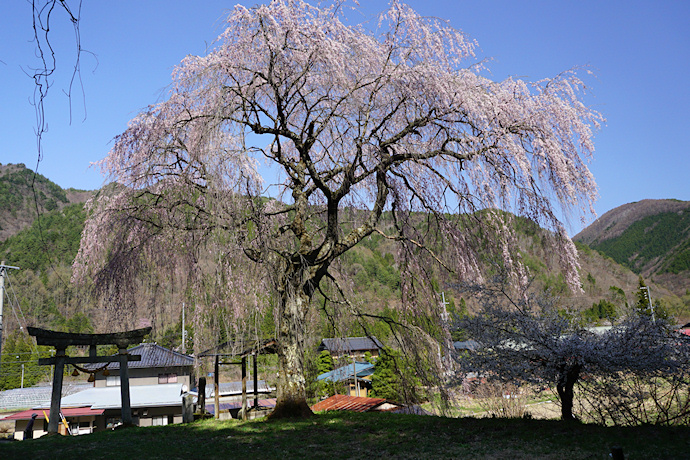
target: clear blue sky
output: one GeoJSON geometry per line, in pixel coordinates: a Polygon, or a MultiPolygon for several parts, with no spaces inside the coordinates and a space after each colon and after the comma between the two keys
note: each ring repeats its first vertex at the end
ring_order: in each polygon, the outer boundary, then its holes
{"type": "MultiPolygon", "coordinates": [[[[473,1],[451,0],[413,1],[408,2],[422,14],[443,18],[479,42],[481,57],[493,59],[488,64],[496,80],[511,76],[534,80],[551,76],[575,66],[589,66],[596,76],[585,78],[591,92],[586,102],[604,114],[608,122],[596,135],[597,154],[591,166],[600,188],[600,198],[595,207],[599,215],[617,206],[647,198],[690,199],[690,2],[684,0],[630,1],[587,0],[571,1],[501,0],[473,1]]],[[[51,30],[58,66],[46,107],[49,131],[44,138],[44,158],[37,170],[64,188],[97,189],[104,180],[89,164],[106,156],[113,137],[124,130],[129,120],[143,107],[158,100],[169,81],[172,68],[187,54],[202,54],[221,31],[223,17],[236,1],[124,0],[112,1],[82,0],[81,46],[98,57],[83,53],[81,64],[84,98],[77,84],[72,101],[72,121],[69,125],[69,104],[65,94],[75,57],[72,27],[61,14],[56,14],[51,30]]],[[[25,163],[31,170],[36,168],[35,112],[29,102],[34,91],[33,80],[25,74],[35,65],[30,1],[7,0],[0,7],[0,163],[25,163]]],[[[385,1],[361,0],[364,17],[385,7],[385,1]]],[[[575,218],[568,229],[572,235],[582,228],[575,218]]]]}

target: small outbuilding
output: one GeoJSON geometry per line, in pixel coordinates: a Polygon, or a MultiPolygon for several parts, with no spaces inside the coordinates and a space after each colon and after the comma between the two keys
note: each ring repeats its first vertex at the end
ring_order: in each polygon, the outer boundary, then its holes
{"type": "Polygon", "coordinates": [[[348,393],[352,396],[366,396],[372,387],[372,383],[371,379],[376,365],[366,362],[355,362],[355,363],[341,367],[329,372],[321,374],[317,378],[318,381],[324,381],[343,382],[349,389],[348,393]]]}
{"type": "Polygon", "coordinates": [[[359,361],[364,361],[367,351],[373,357],[378,357],[384,345],[375,337],[357,337],[335,338],[326,338],[322,340],[317,350],[320,352],[325,350],[330,353],[334,360],[341,359],[345,357],[359,361]]]}

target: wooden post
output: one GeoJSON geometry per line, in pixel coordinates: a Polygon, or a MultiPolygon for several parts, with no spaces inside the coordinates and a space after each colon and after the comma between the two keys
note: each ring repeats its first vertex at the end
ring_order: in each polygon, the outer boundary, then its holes
{"type": "Polygon", "coordinates": [[[219,419],[220,406],[219,399],[220,394],[219,383],[219,356],[217,355],[215,356],[214,377],[214,418],[219,419]]]}
{"type": "Polygon", "coordinates": [[[205,405],[205,397],[206,381],[206,377],[199,377],[198,394],[198,406],[197,410],[202,414],[206,414],[205,405]]]}
{"type": "Polygon", "coordinates": [[[256,352],[253,356],[253,368],[254,390],[254,407],[256,410],[259,406],[258,401],[258,386],[257,365],[257,355],[256,352]]]}
{"type": "Polygon", "coordinates": [[[61,393],[62,389],[64,368],[66,357],[65,348],[58,348],[56,351],[53,380],[50,411],[48,429],[48,433],[57,433],[60,417],[61,393]]]}
{"type": "Polygon", "coordinates": [[[120,379],[121,397],[121,416],[123,425],[127,426],[132,425],[132,417],[129,386],[128,364],[127,349],[125,348],[119,348],[120,379]]]}
{"type": "Polygon", "coordinates": [[[247,356],[243,356],[241,361],[242,371],[242,410],[241,408],[242,414],[242,420],[247,420],[247,385],[246,387],[247,380],[246,357],[247,356]]]}

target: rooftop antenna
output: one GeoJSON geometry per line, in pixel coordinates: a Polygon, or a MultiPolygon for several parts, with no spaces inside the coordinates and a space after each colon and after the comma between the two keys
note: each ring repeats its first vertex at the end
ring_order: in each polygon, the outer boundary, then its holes
{"type": "Polygon", "coordinates": [[[2,348],[3,316],[3,312],[5,292],[5,278],[7,273],[7,269],[14,269],[19,270],[19,267],[5,265],[4,259],[0,264],[0,364],[1,362],[2,352],[2,348]]]}

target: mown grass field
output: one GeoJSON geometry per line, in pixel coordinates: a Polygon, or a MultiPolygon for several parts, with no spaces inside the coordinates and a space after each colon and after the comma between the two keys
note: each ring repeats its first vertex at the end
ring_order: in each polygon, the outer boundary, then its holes
{"type": "Polygon", "coordinates": [[[399,458],[404,459],[446,459],[450,458],[489,459],[608,459],[612,445],[622,446],[627,459],[690,459],[690,428],[646,426],[625,428],[569,423],[553,420],[451,418],[380,413],[326,413],[306,420],[270,422],[259,420],[246,422],[205,420],[185,425],[125,429],[75,437],[52,436],[30,441],[0,443],[0,459],[204,459],[227,458],[276,459],[304,458],[349,459],[399,458]]]}

